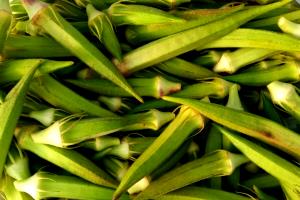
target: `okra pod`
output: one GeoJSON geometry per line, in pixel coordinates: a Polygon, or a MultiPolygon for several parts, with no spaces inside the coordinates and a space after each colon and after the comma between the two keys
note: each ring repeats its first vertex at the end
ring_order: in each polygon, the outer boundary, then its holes
{"type": "Polygon", "coordinates": [[[10,91],[6,96],[4,102],[0,106],[1,123],[0,134],[0,144],[1,148],[0,155],[0,179],[3,173],[5,163],[7,156],[13,137],[14,131],[16,127],[19,118],[21,114],[24,101],[30,82],[36,70],[39,66],[39,64],[35,64],[31,68],[14,87],[10,91]]]}
{"type": "Polygon", "coordinates": [[[242,85],[255,86],[263,86],[267,85],[273,81],[286,81],[290,82],[297,81],[300,79],[299,72],[299,65],[297,62],[291,61],[293,62],[288,62],[285,64],[273,67],[272,68],[263,70],[246,72],[239,73],[228,76],[226,76],[222,77],[226,80],[234,82],[242,85]]]}
{"type": "Polygon", "coordinates": [[[24,6],[33,24],[41,27],[58,42],[67,49],[75,55],[90,67],[94,70],[119,86],[129,93],[142,102],[142,100],[135,92],[126,81],[116,68],[100,51],[77,30],[49,5],[38,0],[22,0],[24,6]]]}
{"type": "MultiPolygon", "coordinates": [[[[14,183],[15,187],[20,191],[28,193],[32,198],[37,199],[57,198],[76,199],[105,200],[110,199],[113,193],[113,189],[93,184],[76,177],[72,176],[55,175],[50,173],[44,172],[38,172],[26,180],[18,181],[14,183]]],[[[129,196],[125,194],[119,200],[129,200],[129,196]]]]}
{"type": "Polygon", "coordinates": [[[37,131],[37,128],[33,126],[34,127],[26,127],[21,130],[17,137],[18,143],[22,149],[27,150],[48,161],[62,168],[67,171],[84,179],[95,184],[101,185],[112,188],[116,187],[116,181],[109,175],[101,169],[95,164],[91,161],[76,151],[71,149],[65,149],[43,144],[36,143],[32,140],[31,135],[32,133],[37,131]]]}
{"type": "Polygon", "coordinates": [[[204,121],[203,117],[193,110],[188,107],[183,106],[179,113],[176,117],[151,145],[138,157],[128,170],[124,176],[114,194],[114,198],[112,199],[117,199],[124,191],[128,189],[137,182],[145,176],[149,175],[171,155],[175,152],[188,136],[192,134],[196,130],[204,128],[204,121]]]}
{"type": "Polygon", "coordinates": [[[245,163],[249,160],[244,156],[240,154],[233,154],[224,150],[219,150],[206,155],[199,159],[189,162],[178,167],[166,173],[159,178],[154,181],[150,183],[151,184],[134,199],[139,200],[145,200],[151,198],[158,198],[163,195],[167,193],[191,184],[204,179],[213,177],[224,176],[230,175],[235,169],[237,167],[245,163]]]}
{"type": "Polygon", "coordinates": [[[281,125],[275,122],[260,116],[247,112],[229,108],[221,105],[206,102],[198,100],[181,98],[175,97],[163,97],[164,101],[165,100],[190,106],[198,111],[206,117],[212,120],[233,130],[238,131],[245,134],[255,138],[263,141],[288,153],[297,158],[299,158],[300,154],[300,142],[299,135],[293,131],[288,129],[281,125]]]}
{"type": "Polygon", "coordinates": [[[134,72],[156,64],[162,62],[179,55],[195,49],[205,45],[233,31],[241,25],[262,14],[282,6],[290,2],[289,0],[282,1],[267,5],[245,10],[238,12],[232,14],[219,20],[209,23],[203,26],[201,26],[177,33],[154,41],[140,47],[126,54],[121,61],[114,60],[114,62],[120,71],[124,74],[130,74],[134,72]]]}

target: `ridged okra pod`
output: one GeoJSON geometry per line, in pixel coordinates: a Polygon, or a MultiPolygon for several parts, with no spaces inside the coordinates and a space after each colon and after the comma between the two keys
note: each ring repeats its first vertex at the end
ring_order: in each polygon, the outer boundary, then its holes
{"type": "Polygon", "coordinates": [[[33,24],[41,27],[59,43],[71,52],[86,64],[97,72],[113,82],[142,102],[142,100],[135,92],[126,81],[125,79],[111,62],[86,38],[75,28],[68,22],[52,7],[48,4],[41,2],[38,0],[21,0],[33,24]]]}

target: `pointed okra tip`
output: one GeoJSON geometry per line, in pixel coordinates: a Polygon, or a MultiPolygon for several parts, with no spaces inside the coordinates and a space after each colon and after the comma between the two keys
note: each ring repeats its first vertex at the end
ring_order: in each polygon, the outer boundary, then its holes
{"type": "Polygon", "coordinates": [[[28,14],[30,19],[31,19],[42,9],[48,5],[47,3],[39,1],[40,0],[21,0],[22,3],[25,9],[28,14]]]}
{"type": "Polygon", "coordinates": [[[96,9],[92,4],[88,4],[86,7],[86,11],[88,16],[89,21],[90,20],[97,16],[98,15],[102,13],[96,9]]]}

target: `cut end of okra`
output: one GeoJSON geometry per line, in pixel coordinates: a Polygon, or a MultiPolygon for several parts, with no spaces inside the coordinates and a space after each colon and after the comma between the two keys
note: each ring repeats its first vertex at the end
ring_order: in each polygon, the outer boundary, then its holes
{"type": "Polygon", "coordinates": [[[235,69],[232,68],[235,66],[232,66],[230,53],[226,53],[225,51],[221,57],[218,63],[214,66],[213,71],[219,73],[223,72],[231,74],[235,72],[235,69]]]}
{"type": "Polygon", "coordinates": [[[284,32],[292,35],[298,38],[300,38],[300,24],[295,23],[291,21],[284,17],[280,17],[278,21],[278,25],[280,29],[284,32]]]}
{"type": "Polygon", "coordinates": [[[296,94],[297,95],[295,88],[292,84],[280,82],[281,81],[275,81],[267,85],[267,87],[269,91],[273,102],[280,105],[284,102],[288,100],[291,96],[296,94]]]}
{"type": "Polygon", "coordinates": [[[38,143],[54,145],[54,146],[61,147],[65,146],[62,137],[62,129],[61,131],[62,123],[59,121],[57,121],[50,126],[45,129],[31,135],[32,138],[34,142],[38,143]]]}
{"type": "Polygon", "coordinates": [[[127,190],[130,195],[138,193],[144,190],[148,187],[150,183],[150,179],[147,177],[145,177],[143,178],[132,186],[127,190]]]}

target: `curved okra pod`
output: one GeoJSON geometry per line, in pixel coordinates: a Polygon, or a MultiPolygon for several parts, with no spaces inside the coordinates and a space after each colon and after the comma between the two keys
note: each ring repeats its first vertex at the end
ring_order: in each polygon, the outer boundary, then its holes
{"type": "Polygon", "coordinates": [[[7,156],[13,137],[14,131],[16,127],[17,123],[22,111],[22,108],[29,85],[32,78],[36,70],[39,66],[39,63],[37,63],[31,67],[31,68],[14,87],[10,91],[6,96],[3,103],[0,106],[1,125],[0,128],[0,144],[1,148],[0,155],[0,178],[1,178],[4,168],[5,163],[7,156]]]}
{"type": "Polygon", "coordinates": [[[191,184],[207,178],[223,176],[227,176],[233,173],[234,170],[239,166],[249,161],[246,157],[240,154],[234,154],[224,150],[218,150],[211,153],[207,154],[201,158],[187,163],[180,166],[166,173],[157,179],[150,183],[151,184],[134,199],[139,200],[146,200],[150,198],[156,198],[167,193],[191,184]]]}
{"type": "MultiPolygon", "coordinates": [[[[220,78],[213,78],[212,80],[208,80],[198,83],[190,85],[188,85],[181,90],[169,96],[188,98],[192,98],[199,99],[203,98],[207,96],[211,98],[220,99],[221,99],[227,96],[229,91],[233,84],[220,78]]],[[[160,99],[158,100],[153,100],[148,101],[143,104],[136,106],[132,111],[133,113],[151,109],[167,108],[174,107],[177,105],[175,103],[166,101],[160,99]]]]}
{"type": "Polygon", "coordinates": [[[260,116],[250,113],[233,109],[220,105],[206,102],[198,100],[182,98],[174,97],[163,97],[164,101],[165,100],[190,106],[195,109],[206,117],[212,120],[233,130],[238,131],[267,143],[288,153],[297,158],[300,158],[300,135],[290,130],[275,122],[260,116]]]}
{"type": "Polygon", "coordinates": [[[290,61],[285,64],[277,66],[272,67],[268,69],[262,70],[239,73],[228,76],[223,76],[224,79],[233,82],[243,85],[254,86],[264,86],[272,82],[273,81],[287,81],[291,82],[300,80],[300,68],[299,63],[298,63],[294,61],[290,61]]]}
{"type": "Polygon", "coordinates": [[[223,72],[231,74],[235,73],[235,72],[243,67],[256,62],[264,59],[270,56],[279,52],[280,51],[270,49],[250,48],[241,48],[233,52],[224,52],[221,57],[218,63],[214,66],[213,70],[218,73],[223,72]]]}
{"type": "Polygon", "coordinates": [[[143,100],[139,97],[112,63],[86,38],[75,28],[68,22],[57,12],[49,5],[38,0],[22,0],[24,6],[33,24],[41,27],[58,42],[94,70],[108,79],[129,93],[137,99],[142,102],[143,100]]]}
{"type": "MultiPolygon", "coordinates": [[[[113,189],[97,185],[91,183],[76,177],[72,176],[57,175],[45,172],[37,172],[32,176],[27,179],[15,182],[14,184],[16,188],[20,191],[28,193],[32,198],[37,199],[59,198],[74,199],[92,199],[105,200],[110,199],[113,193],[113,189]]],[[[119,200],[129,200],[129,196],[125,194],[119,200]]]]}
{"type": "Polygon", "coordinates": [[[30,70],[32,66],[39,64],[40,66],[34,75],[34,77],[36,77],[53,72],[57,70],[72,66],[70,65],[73,65],[73,61],[59,61],[40,59],[18,59],[20,60],[14,59],[16,60],[8,60],[1,63],[0,64],[0,84],[5,84],[11,82],[13,82],[19,80],[23,76],[30,70]]]}
{"type": "Polygon", "coordinates": [[[183,19],[175,16],[169,13],[159,9],[152,7],[142,5],[124,4],[121,2],[120,2],[112,4],[107,10],[107,13],[110,18],[115,26],[128,25],[141,25],[152,24],[175,23],[183,23],[186,21],[183,19]]]}
{"type": "Polygon", "coordinates": [[[46,58],[63,57],[67,57],[72,56],[72,53],[66,49],[54,40],[50,38],[44,37],[33,36],[13,35],[9,35],[9,36],[6,41],[4,48],[3,53],[4,58],[46,58]]]}
{"type": "Polygon", "coordinates": [[[211,42],[233,31],[243,24],[260,15],[273,10],[282,6],[290,2],[292,0],[286,0],[270,4],[236,12],[228,16],[216,21],[209,23],[205,25],[183,31],[157,40],[149,43],[138,48],[126,54],[121,61],[114,60],[115,63],[120,71],[124,74],[130,74],[134,72],[159,63],[187,52],[206,45],[211,42]]]}
{"type": "MultiPolygon", "coordinates": [[[[140,96],[149,96],[159,98],[165,95],[173,93],[181,89],[181,84],[179,83],[173,82],[166,79],[161,76],[156,76],[151,78],[134,78],[128,79],[128,82],[140,96]]],[[[75,85],[103,95],[109,96],[124,97],[130,97],[129,93],[112,84],[112,83],[106,80],[102,79],[93,79],[89,80],[66,80],[75,85]]]]}
{"type": "Polygon", "coordinates": [[[215,77],[218,77],[219,75],[208,69],[198,65],[189,62],[179,58],[174,58],[167,61],[158,64],[158,68],[169,73],[177,76],[180,77],[191,79],[198,80],[215,77]]]}
{"type": "Polygon", "coordinates": [[[148,129],[157,130],[162,126],[174,118],[174,114],[169,112],[161,112],[157,110],[150,110],[150,111],[143,113],[134,114],[121,117],[115,117],[97,118],[68,121],[68,117],[64,119],[57,121],[53,124],[45,129],[35,133],[32,136],[33,141],[37,143],[49,144],[54,146],[61,147],[65,147],[79,143],[85,140],[95,138],[101,136],[107,135],[119,131],[131,131],[148,129]]]}
{"type": "Polygon", "coordinates": [[[276,178],[281,182],[285,182],[285,183],[289,184],[299,190],[300,178],[300,171],[298,166],[293,164],[279,156],[257,144],[238,135],[232,132],[227,129],[217,126],[220,130],[239,150],[253,162],[258,166],[276,178]]]}
{"type": "Polygon", "coordinates": [[[101,117],[106,116],[116,116],[116,114],[97,105],[86,99],[65,86],[50,76],[48,75],[43,75],[32,81],[30,87],[30,91],[31,91],[46,101],[53,105],[61,108],[72,113],[80,113],[84,112],[92,116],[97,116],[101,117]]]}
{"type": "Polygon", "coordinates": [[[202,129],[204,126],[204,118],[197,112],[187,106],[183,106],[180,110],[179,114],[176,117],[168,126],[157,138],[135,161],[128,170],[121,181],[121,182],[114,194],[113,199],[118,199],[119,196],[128,189],[144,177],[148,175],[156,169],[160,165],[180,147],[184,142],[194,131],[202,129]]]}
{"type": "Polygon", "coordinates": [[[76,151],[71,149],[65,149],[43,144],[36,143],[32,140],[31,135],[33,132],[37,131],[37,127],[32,126],[30,127],[25,127],[21,129],[17,136],[18,144],[22,149],[27,150],[48,161],[58,166],[71,173],[91,182],[95,184],[101,185],[112,188],[116,187],[116,181],[109,175],[101,169],[95,164],[91,161],[76,151]]]}
{"type": "Polygon", "coordinates": [[[198,14],[197,19],[191,20],[186,21],[188,22],[182,23],[176,23],[168,24],[170,23],[160,24],[152,24],[141,26],[129,26],[126,30],[126,37],[129,42],[133,44],[137,44],[157,39],[166,36],[197,27],[222,18],[240,10],[245,6],[241,5],[233,7],[225,11],[228,11],[217,15],[215,14],[211,15],[206,13],[199,16],[198,14]]]}

